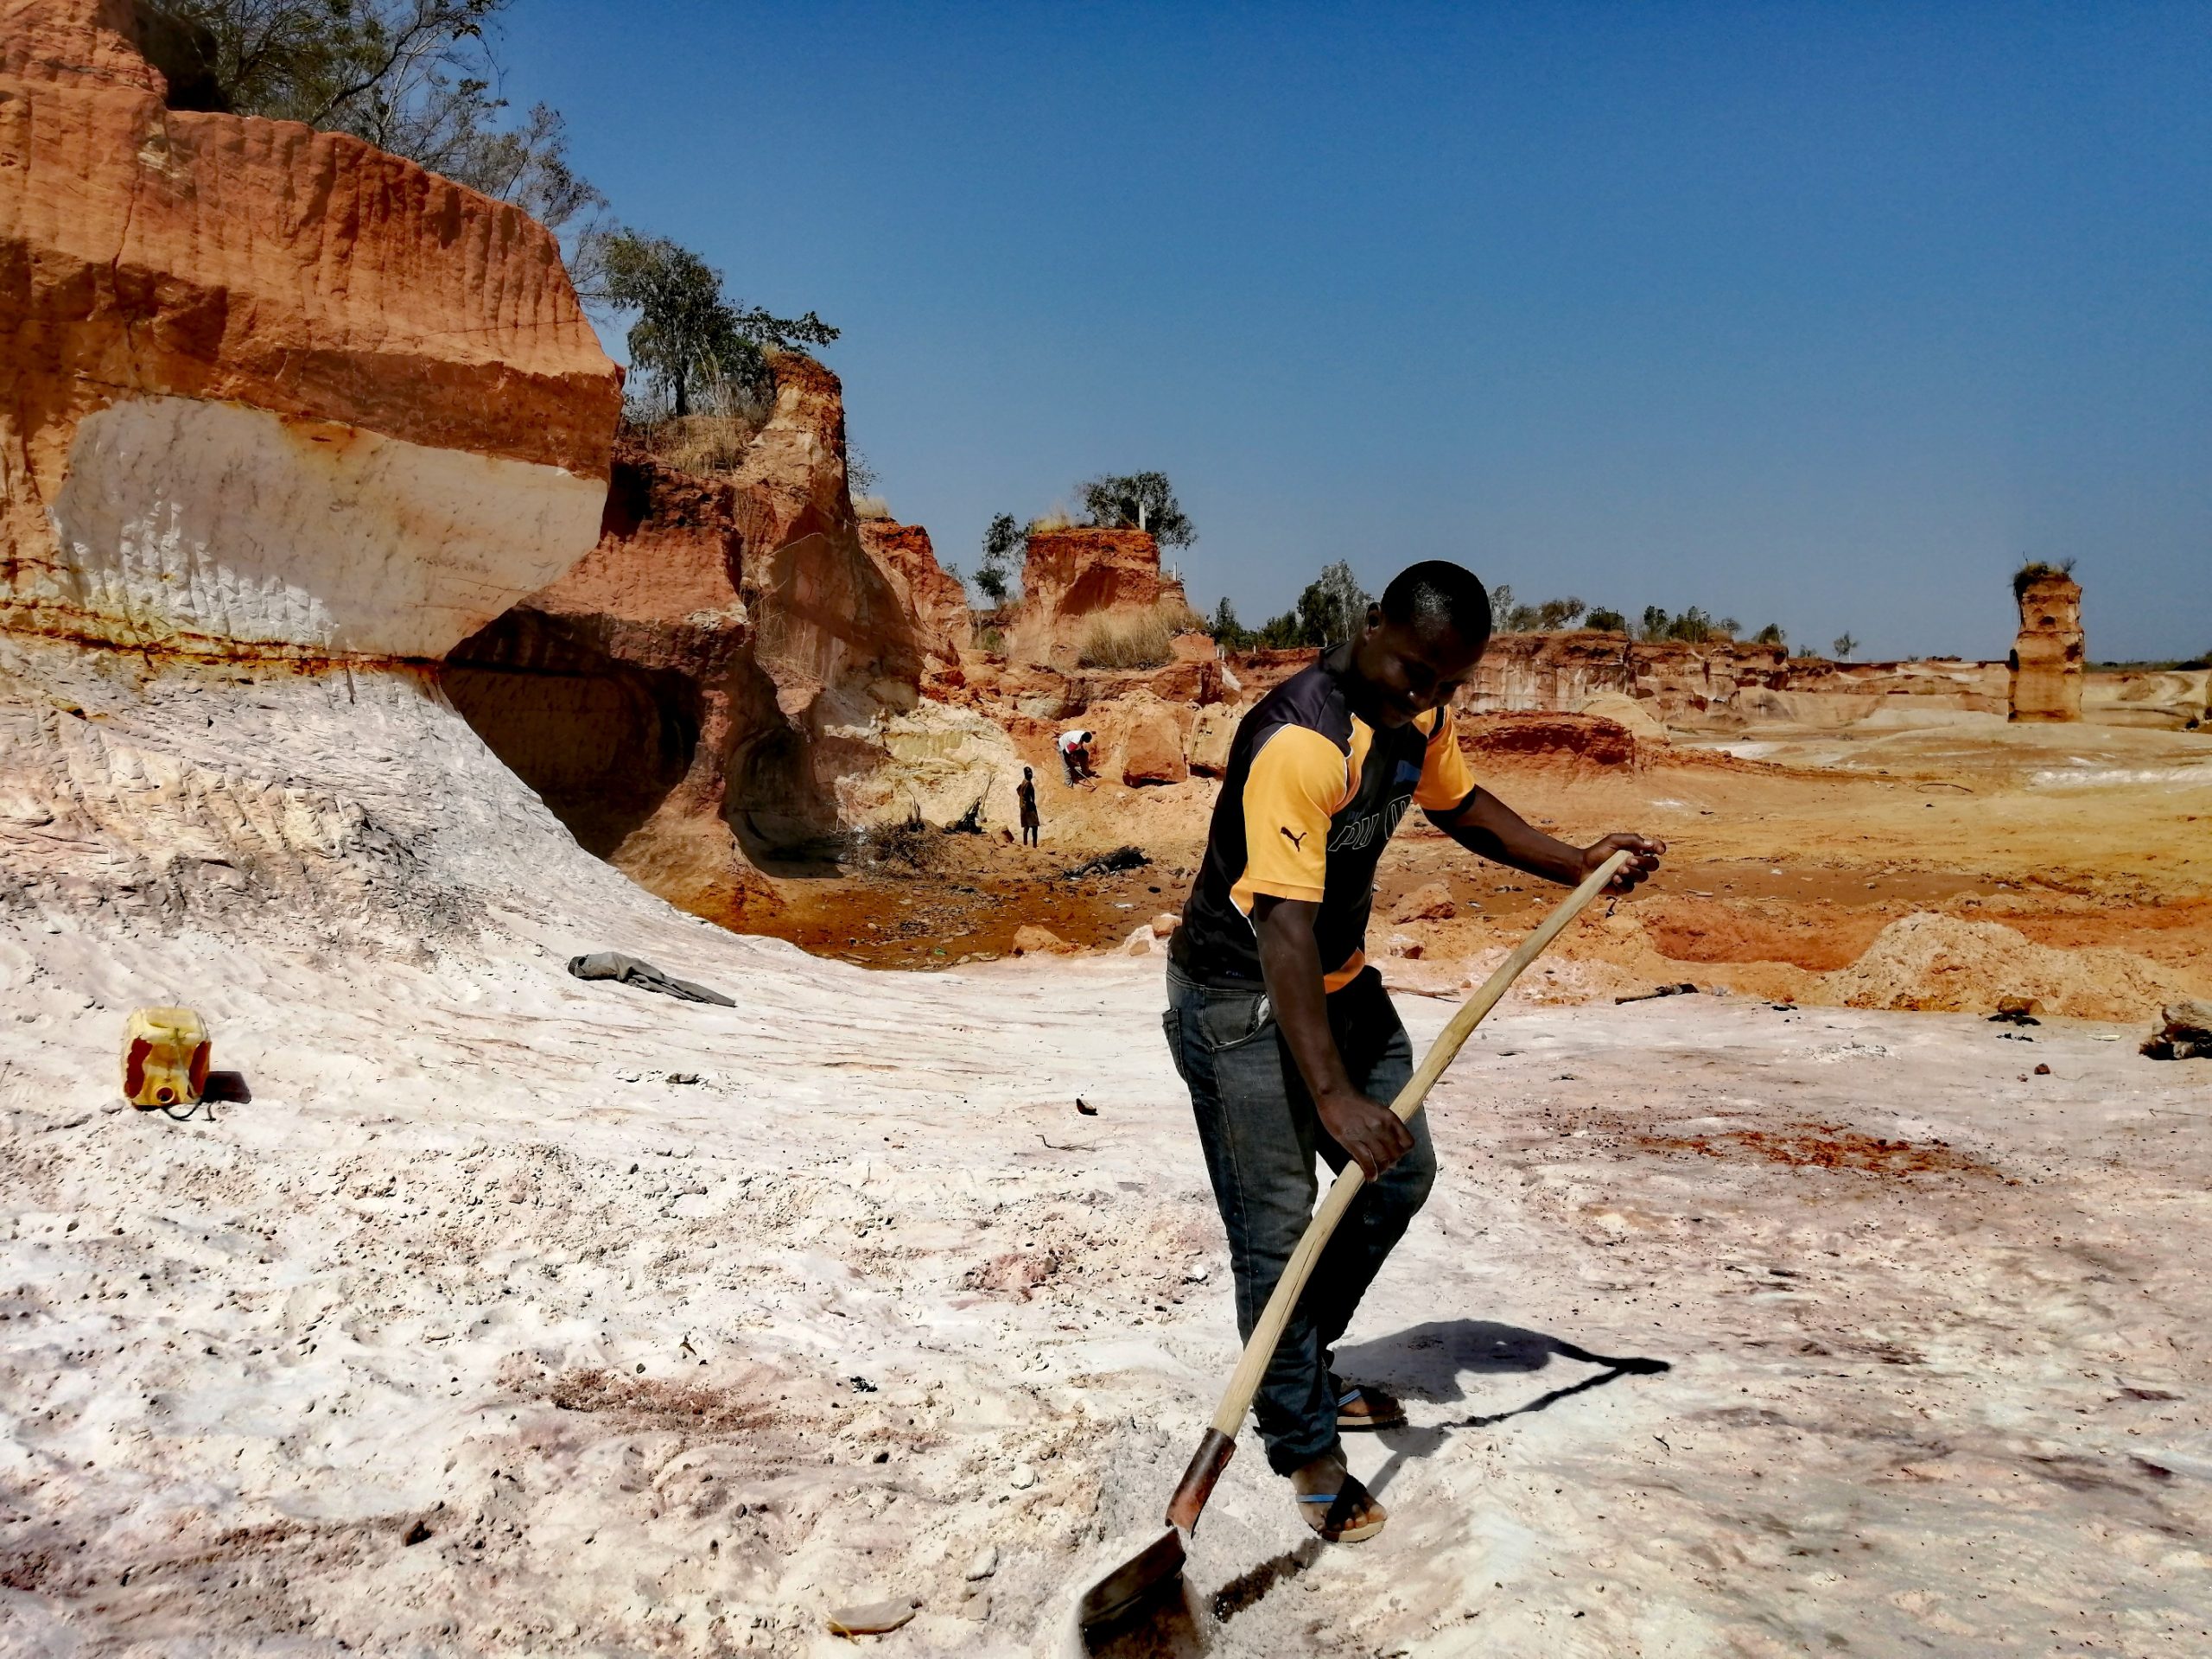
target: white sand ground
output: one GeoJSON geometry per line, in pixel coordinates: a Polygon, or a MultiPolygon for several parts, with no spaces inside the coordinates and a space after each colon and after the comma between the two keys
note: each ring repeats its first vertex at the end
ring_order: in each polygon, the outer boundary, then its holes
{"type": "MultiPolygon", "coordinates": [[[[1073,1587],[1155,1519],[1235,1355],[1224,1260],[1186,1111],[1159,1039],[1157,963],[1027,961],[940,976],[879,976],[668,918],[589,938],[552,917],[511,918],[511,958],[351,967],[342,952],[240,949],[179,932],[121,937],[17,912],[0,942],[0,1649],[27,1655],[848,1652],[821,1618],[835,1602],[900,1593],[923,1604],[885,1654],[1060,1652],[1073,1587]],[[254,1097],[178,1122],[118,1106],[113,1051],[126,1010],[179,995],[200,1006],[254,1097]],[[567,979],[560,958],[612,944],[734,993],[735,1010],[567,979]],[[997,1569],[964,1603],[963,1567],[995,1545],[997,1569]]],[[[1649,1004],[1502,1009],[1433,1103],[1446,1175],[1347,1344],[1345,1368],[1407,1392],[1414,1424],[1354,1453],[1396,1516],[1370,1545],[1318,1548],[1248,1435],[1197,1535],[1186,1612],[1100,1650],[1266,1655],[2201,1654],[2211,1650],[2210,1065],[2146,1063],[2110,1028],[2050,1023],[2018,1039],[1972,1017],[1796,1011],[1703,995],[1649,1004]],[[1566,1357],[1560,1346],[1668,1361],[1664,1374],[1630,1375],[1566,1357]]],[[[1403,998],[1418,1039],[1448,1005],[1403,998]]]]}

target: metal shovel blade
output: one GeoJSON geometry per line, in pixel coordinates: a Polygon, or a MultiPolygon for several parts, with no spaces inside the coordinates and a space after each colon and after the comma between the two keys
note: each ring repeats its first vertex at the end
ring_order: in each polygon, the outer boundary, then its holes
{"type": "Polygon", "coordinates": [[[1111,1622],[1135,1608],[1154,1591],[1179,1577],[1187,1559],[1180,1530],[1172,1525],[1107,1573],[1085,1590],[1077,1605],[1077,1623],[1086,1630],[1111,1622]]]}

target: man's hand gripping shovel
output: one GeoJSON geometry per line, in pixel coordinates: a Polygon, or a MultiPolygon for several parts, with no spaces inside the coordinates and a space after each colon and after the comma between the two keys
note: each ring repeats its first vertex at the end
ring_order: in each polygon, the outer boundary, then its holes
{"type": "MultiPolygon", "coordinates": [[[[1365,1179],[1357,1163],[1347,1163],[1319,1205],[1243,1350],[1209,1428],[1167,1506],[1166,1529],[1092,1582],[1080,1598],[1077,1618],[1084,1630],[1111,1623],[1179,1576],[1186,1559],[1184,1534],[1194,1532],[1199,1516],[1236,1449],[1235,1439],[1294,1307],[1327,1243],[1365,1179]]],[[[1631,856],[1624,850],[1608,858],[1553,911],[1455,1014],[1390,1108],[1405,1122],[1421,1109],[1430,1090],[1478,1025],[1522,973],[1612,880],[1631,856]]]]}

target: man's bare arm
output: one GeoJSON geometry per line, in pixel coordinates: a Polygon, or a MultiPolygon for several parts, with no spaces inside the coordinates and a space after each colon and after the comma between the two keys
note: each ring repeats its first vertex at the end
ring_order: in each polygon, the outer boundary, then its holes
{"type": "Polygon", "coordinates": [[[1313,928],[1319,904],[1259,894],[1255,900],[1254,919],[1264,980],[1274,1014],[1325,1128],[1372,1179],[1397,1160],[1414,1144],[1409,1130],[1389,1109],[1362,1094],[1350,1080],[1329,1026],[1323,968],[1313,928]]]}
{"type": "Polygon", "coordinates": [[[1459,844],[1479,855],[1560,885],[1575,885],[1615,851],[1627,849],[1633,855],[1606,889],[1616,893],[1630,892],[1656,869],[1665,842],[1629,832],[1611,833],[1586,848],[1577,848],[1535,829],[1490,791],[1478,787],[1452,811],[1430,814],[1431,820],[1459,844]]]}

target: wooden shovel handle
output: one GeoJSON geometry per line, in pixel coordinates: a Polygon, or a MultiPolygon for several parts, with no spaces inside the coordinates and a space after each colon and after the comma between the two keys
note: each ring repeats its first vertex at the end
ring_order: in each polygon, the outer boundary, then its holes
{"type": "MultiPolygon", "coordinates": [[[[1293,1310],[1320,1255],[1365,1178],[1357,1163],[1348,1162],[1316,1211],[1255,1327],[1211,1422],[1214,1432],[1232,1440],[1240,1428],[1293,1310]]],[[[1557,906],[1452,1017],[1390,1107],[1402,1122],[1409,1122],[1421,1108],[1427,1095],[1474,1030],[1518,977],[1570,922],[1603,891],[1630,858],[1628,851],[1615,852],[1557,906]]]]}

